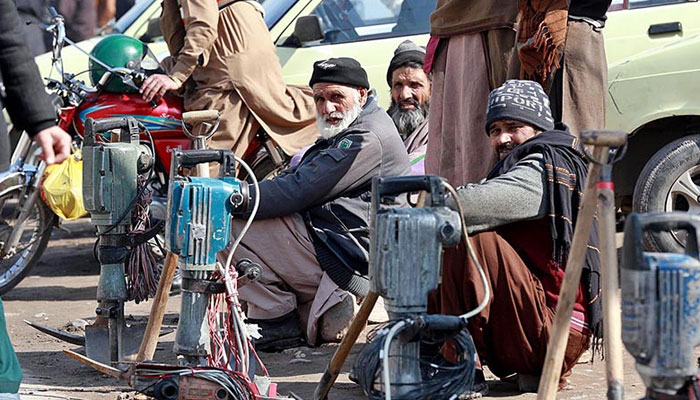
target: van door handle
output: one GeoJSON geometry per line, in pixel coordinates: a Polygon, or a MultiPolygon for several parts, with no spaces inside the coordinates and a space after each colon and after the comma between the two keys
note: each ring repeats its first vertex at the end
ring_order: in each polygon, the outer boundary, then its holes
{"type": "Polygon", "coordinates": [[[648,30],[648,35],[654,35],[671,33],[678,32],[682,32],[682,26],[680,22],[673,22],[669,23],[656,24],[651,25],[648,30]]]}

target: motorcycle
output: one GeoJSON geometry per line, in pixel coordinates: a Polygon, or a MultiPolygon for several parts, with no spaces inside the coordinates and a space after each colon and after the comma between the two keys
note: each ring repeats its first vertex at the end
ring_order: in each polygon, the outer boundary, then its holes
{"type": "MultiPolygon", "coordinates": [[[[60,75],[59,79],[48,78],[47,86],[58,115],[58,126],[73,135],[78,144],[84,134],[86,118],[98,119],[131,115],[146,128],[140,139],[155,149],[155,173],[148,186],[154,191],[151,206],[152,220],[166,219],[167,195],[172,151],[190,149],[192,138],[183,131],[181,118],[184,108],[182,98],[168,93],[157,101],[145,102],[137,90],[150,71],[146,66],[158,65],[152,53],[148,52],[139,64],[122,67],[111,67],[86,52],[65,36],[64,19],[50,7],[51,22],[40,26],[53,35],[52,56],[53,67],[60,75]],[[62,70],[61,52],[65,43],[73,46],[106,70],[94,87],[87,85],[74,74],[62,70]],[[122,93],[109,92],[103,88],[115,79],[135,90],[122,93]]],[[[10,170],[0,173],[0,294],[6,293],[23,279],[39,260],[48,243],[54,226],[58,226],[60,221],[40,198],[41,180],[45,167],[44,162],[37,157],[40,151],[25,132],[21,132],[19,141],[13,153],[10,170]]],[[[288,166],[290,158],[265,131],[260,130],[249,145],[243,157],[259,179],[271,178],[288,166]]],[[[240,178],[248,178],[243,171],[240,178]]]]}

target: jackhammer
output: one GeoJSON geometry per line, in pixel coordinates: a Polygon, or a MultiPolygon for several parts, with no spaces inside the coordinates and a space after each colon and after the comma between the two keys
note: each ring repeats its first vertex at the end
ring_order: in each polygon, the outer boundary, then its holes
{"type": "Polygon", "coordinates": [[[90,118],[86,119],[83,149],[83,194],[85,207],[98,231],[98,240],[95,251],[100,264],[100,274],[96,297],[98,304],[95,323],[85,327],[85,337],[75,335],[42,325],[25,321],[31,326],[43,332],[73,344],[85,346],[88,361],[115,367],[123,360],[136,353],[145,325],[132,323],[127,325],[124,314],[124,303],[129,300],[143,300],[148,297],[150,288],[154,289],[157,282],[155,258],[139,247],[157,234],[161,226],[148,227],[148,198],[143,189],[147,180],[146,173],[152,170],[154,149],[140,143],[140,132],[146,128],[131,117],[94,120],[90,118]],[[141,263],[135,282],[132,276],[128,281],[125,276],[127,263],[141,263]],[[111,142],[107,140],[97,141],[97,137],[114,130],[119,140],[111,142]],[[138,218],[138,233],[132,230],[134,221],[133,214],[135,207],[140,207],[143,218],[138,218]]]}
{"type": "MultiPolygon", "coordinates": [[[[445,182],[436,176],[415,176],[417,177],[374,178],[372,182],[372,219],[370,257],[370,271],[371,291],[382,296],[391,322],[372,334],[371,341],[357,358],[353,370],[360,385],[370,399],[422,399],[442,399],[455,398],[473,386],[476,351],[466,327],[466,319],[480,310],[475,310],[463,316],[427,315],[428,295],[441,281],[441,259],[443,247],[457,246],[466,228],[460,215],[445,206],[445,190],[455,191],[445,182]],[[420,357],[421,341],[437,345],[451,339],[456,345],[456,359],[452,364],[422,361],[420,357]],[[382,207],[382,202],[387,198],[422,190],[428,192],[426,206],[421,208],[404,208],[382,207]]],[[[480,308],[487,302],[485,297],[480,308]]]]}
{"type": "Polygon", "coordinates": [[[171,174],[168,199],[168,218],[166,226],[166,248],[178,257],[178,266],[182,274],[182,289],[181,308],[174,348],[179,366],[145,363],[136,365],[133,387],[158,399],[240,399],[277,398],[276,387],[270,380],[264,367],[255,354],[251,339],[255,334],[254,329],[245,323],[245,317],[238,302],[237,289],[248,281],[256,280],[262,273],[260,266],[246,259],[240,260],[233,268],[229,268],[231,257],[246,229],[242,230],[231,248],[230,256],[224,265],[217,261],[217,254],[230,245],[231,231],[231,215],[246,209],[249,201],[248,184],[235,178],[236,159],[231,151],[217,150],[175,150],[172,155],[171,174]],[[219,178],[186,176],[180,174],[180,168],[195,169],[200,165],[213,162],[220,163],[219,178]],[[223,295],[226,309],[215,307],[223,295]],[[255,376],[256,363],[265,376],[255,376]]]}
{"type": "Polygon", "coordinates": [[[178,151],[173,152],[168,200],[168,211],[169,217],[166,229],[166,248],[178,256],[178,265],[182,274],[182,290],[181,309],[174,349],[182,365],[206,365],[206,359],[210,352],[209,322],[206,318],[210,294],[225,293],[225,284],[214,281],[212,277],[217,270],[217,253],[225,249],[230,243],[230,215],[247,206],[249,197],[247,183],[235,178],[236,163],[232,151],[195,150],[186,152],[178,151]],[[220,162],[220,178],[185,177],[178,174],[180,167],[192,168],[207,162],[220,162]]]}
{"type": "Polygon", "coordinates": [[[645,399],[700,399],[700,390],[697,379],[698,371],[698,362],[693,349],[700,344],[700,246],[700,217],[687,213],[675,212],[673,213],[629,214],[625,227],[621,267],[622,309],[622,339],[627,349],[635,358],[637,370],[647,388],[645,399]],[[643,252],[643,237],[646,232],[670,231],[680,239],[685,238],[685,254],[649,252],[643,252]]]}
{"type": "Polygon", "coordinates": [[[86,210],[90,212],[92,222],[97,228],[99,240],[96,253],[101,266],[96,298],[98,302],[96,322],[85,329],[85,345],[87,357],[102,363],[115,365],[128,356],[136,353],[145,326],[141,324],[126,324],[124,316],[124,304],[129,298],[125,277],[125,264],[131,248],[148,240],[156,234],[161,227],[156,227],[138,237],[129,234],[128,229],[132,222],[132,212],[140,196],[139,177],[151,170],[153,159],[152,149],[140,143],[141,128],[136,120],[130,117],[95,120],[87,119],[83,147],[84,170],[83,179],[83,193],[86,210]],[[96,140],[97,135],[120,129],[118,142],[101,142],[96,140]]]}

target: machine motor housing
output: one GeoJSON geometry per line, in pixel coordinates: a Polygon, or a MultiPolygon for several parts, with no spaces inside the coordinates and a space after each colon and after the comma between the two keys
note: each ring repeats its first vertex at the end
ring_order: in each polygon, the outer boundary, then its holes
{"type": "Polygon", "coordinates": [[[168,198],[168,219],[166,223],[166,245],[169,251],[179,256],[178,263],[183,270],[198,271],[215,271],[217,253],[225,249],[230,242],[230,216],[248,204],[248,184],[233,177],[235,171],[235,162],[232,152],[219,150],[194,150],[184,151],[175,150],[173,154],[171,176],[168,198]],[[184,176],[177,174],[180,166],[192,166],[208,161],[222,162],[221,176],[216,178],[184,176]]]}
{"type": "Polygon", "coordinates": [[[697,230],[700,226],[700,218],[686,213],[661,213],[642,215],[631,214],[626,222],[621,271],[622,303],[622,339],[627,349],[635,358],[638,370],[646,386],[655,390],[676,391],[683,387],[689,379],[697,374],[697,359],[694,355],[693,349],[700,344],[700,260],[698,256],[697,230]],[[644,252],[642,236],[645,230],[682,230],[687,232],[686,254],[644,252]]]}

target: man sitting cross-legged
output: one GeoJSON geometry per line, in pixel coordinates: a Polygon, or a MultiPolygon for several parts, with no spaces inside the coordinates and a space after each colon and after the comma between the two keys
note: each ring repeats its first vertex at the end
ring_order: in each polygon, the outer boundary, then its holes
{"type": "MultiPolygon", "coordinates": [[[[318,128],[322,136],[304,155],[299,163],[273,179],[260,182],[259,193],[252,193],[252,197],[259,196],[260,204],[255,220],[234,256],[234,260],[246,258],[259,263],[263,269],[262,278],[240,288],[240,299],[247,303],[249,320],[262,328],[262,338],[255,343],[258,349],[278,350],[301,344],[303,332],[307,343],[314,345],[322,341],[338,340],[354,315],[354,301],[350,293],[364,297],[368,289],[367,273],[368,263],[371,179],[375,176],[398,176],[410,173],[408,155],[391,119],[368,94],[369,84],[366,73],[355,59],[348,58],[333,58],[315,63],[310,83],[316,107],[318,128]]],[[[238,235],[248,214],[243,214],[241,219],[234,220],[233,234],[238,235]]],[[[406,200],[398,197],[396,206],[404,205],[406,200]]]]}

